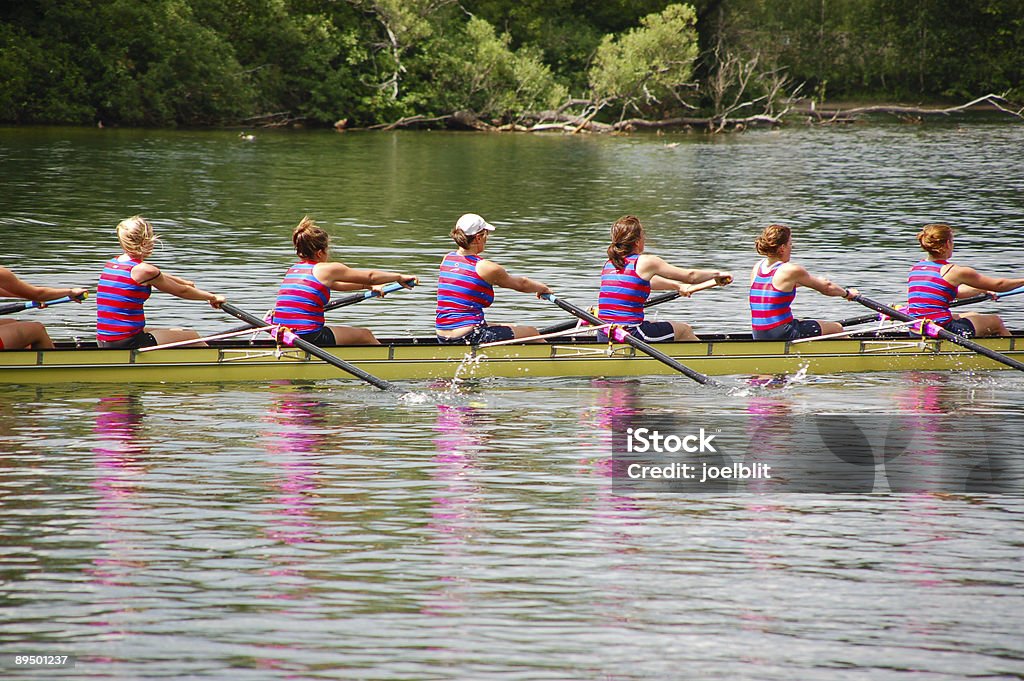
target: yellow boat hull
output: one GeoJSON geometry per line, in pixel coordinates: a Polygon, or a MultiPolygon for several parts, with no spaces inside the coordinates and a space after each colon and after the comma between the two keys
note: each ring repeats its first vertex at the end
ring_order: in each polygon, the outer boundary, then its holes
{"type": "MultiPolygon", "coordinates": [[[[91,348],[0,351],[0,384],[100,383],[177,383],[347,379],[357,380],[342,371],[295,349],[225,344],[208,348],[180,348],[145,352],[91,348]]],[[[330,348],[331,353],[375,376],[391,381],[497,377],[510,378],[549,377],[622,377],[676,373],[672,369],[626,345],[579,342],[503,346],[483,349],[397,341],[380,346],[330,348]]],[[[657,344],[657,348],[696,371],[709,375],[791,374],[802,371],[813,374],[891,371],[952,371],[1005,369],[1005,366],[944,340],[886,339],[837,339],[795,344],[785,342],[723,339],[657,344]]],[[[1024,361],[1024,337],[979,339],[984,346],[1024,361]]]]}

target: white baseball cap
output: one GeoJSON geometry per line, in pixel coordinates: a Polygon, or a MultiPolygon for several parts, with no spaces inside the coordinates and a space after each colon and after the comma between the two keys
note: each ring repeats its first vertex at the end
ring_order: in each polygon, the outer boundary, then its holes
{"type": "Polygon", "coordinates": [[[457,222],[456,227],[462,231],[467,236],[473,236],[484,230],[493,232],[496,228],[484,220],[479,214],[469,213],[461,216],[457,222]]]}

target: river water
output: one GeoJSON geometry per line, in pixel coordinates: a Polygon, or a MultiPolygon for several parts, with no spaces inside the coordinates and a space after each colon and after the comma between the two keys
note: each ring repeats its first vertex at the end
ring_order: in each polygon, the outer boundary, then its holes
{"type": "MultiPolygon", "coordinates": [[[[942,431],[941,448],[964,456],[983,447],[970,423],[1018,423],[1024,377],[1009,371],[787,377],[767,388],[735,375],[718,391],[667,375],[639,380],[529,379],[407,384],[416,397],[402,400],[346,379],[312,384],[208,385],[0,387],[0,649],[3,678],[418,679],[753,679],[1024,678],[1023,501],[1019,494],[907,491],[890,482],[801,493],[626,493],[612,487],[609,460],[619,424],[758,419],[796,430],[823,413],[849,415],[866,431],[894,414],[963,424],[959,432],[942,431]],[[14,654],[73,655],[75,667],[31,670],[14,665],[14,654]]],[[[770,221],[795,227],[795,261],[874,297],[895,301],[918,251],[914,234],[925,222],[946,221],[958,230],[956,260],[991,274],[1019,274],[1024,248],[1024,126],[971,118],[939,124],[800,128],[708,138],[702,135],[584,137],[426,133],[254,132],[251,141],[231,132],[0,128],[0,262],[36,284],[93,286],[102,261],[117,253],[114,225],[135,212],[152,217],[164,241],[152,261],[255,312],[267,309],[291,257],[289,231],[307,213],[331,230],[339,261],[421,274],[421,287],[345,309],[343,320],[369,326],[380,336],[426,335],[431,330],[436,266],[458,214],[477,211],[497,226],[487,253],[511,271],[546,281],[565,299],[591,303],[610,224],[626,212],[639,215],[649,231],[648,249],[675,264],[732,269],[741,282],[755,261],[752,239],[770,221]]],[[[691,322],[699,334],[748,328],[742,284],[679,301],[657,314],[691,322]]],[[[205,305],[155,294],[146,309],[152,326],[188,325],[212,333],[235,322],[205,305]]],[[[502,290],[488,319],[548,324],[564,313],[530,296],[502,290]]],[[[92,336],[94,308],[88,302],[31,313],[58,339],[92,336]]],[[[853,304],[803,292],[795,304],[802,317],[837,318],[861,313],[853,304]]],[[[1024,326],[1019,298],[990,305],[1016,328],[1024,326]]]]}

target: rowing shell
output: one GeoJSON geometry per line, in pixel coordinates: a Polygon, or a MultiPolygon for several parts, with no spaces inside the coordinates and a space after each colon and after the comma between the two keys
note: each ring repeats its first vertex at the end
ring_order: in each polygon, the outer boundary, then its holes
{"type": "MultiPolygon", "coordinates": [[[[177,348],[147,352],[61,345],[51,350],[0,350],[0,384],[101,383],[175,383],[295,380],[349,380],[333,367],[295,348],[279,348],[267,343],[222,342],[207,348],[177,348]]],[[[371,374],[390,381],[490,377],[520,378],[541,377],[624,377],[675,373],[672,369],[629,346],[571,338],[554,340],[551,344],[509,345],[480,349],[462,345],[439,345],[432,339],[383,339],[383,345],[329,348],[329,352],[371,374]]],[[[754,341],[747,335],[707,336],[699,341],[657,344],[659,350],[699,372],[710,375],[792,374],[802,370],[814,374],[914,370],[945,371],[1005,369],[1003,365],[944,340],[911,338],[906,336],[864,336],[797,344],[781,341],[754,341]]],[[[1024,334],[1013,337],[978,339],[979,344],[1024,361],[1024,334]]]]}

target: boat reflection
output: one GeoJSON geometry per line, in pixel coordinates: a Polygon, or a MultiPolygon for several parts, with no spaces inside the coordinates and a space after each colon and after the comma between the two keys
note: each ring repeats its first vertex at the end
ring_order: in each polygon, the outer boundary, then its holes
{"type": "Polygon", "coordinates": [[[272,495],[266,499],[271,508],[265,512],[273,519],[264,527],[268,537],[286,544],[295,545],[318,542],[314,512],[318,502],[317,485],[318,470],[317,461],[329,432],[327,422],[328,405],[310,393],[285,391],[274,395],[265,418],[266,427],[261,439],[269,455],[268,460],[274,475],[268,483],[272,495]]]}
{"type": "MultiPolygon", "coordinates": [[[[139,502],[147,470],[148,444],[143,434],[145,414],[139,394],[102,396],[96,402],[94,428],[95,443],[92,449],[95,476],[91,484],[96,493],[94,528],[99,541],[90,568],[85,569],[96,592],[97,615],[89,621],[91,625],[102,629],[104,638],[122,640],[135,634],[131,624],[137,609],[130,592],[135,589],[138,574],[148,566],[144,545],[146,536],[141,527],[151,510],[139,502]]],[[[113,662],[116,658],[91,656],[89,660],[113,662]]]]}
{"type": "Polygon", "coordinates": [[[467,560],[467,547],[477,533],[481,521],[479,506],[483,491],[479,482],[478,458],[488,443],[487,429],[490,419],[482,409],[472,406],[453,406],[438,404],[433,441],[435,448],[431,476],[436,484],[436,492],[432,495],[428,528],[443,557],[443,570],[437,575],[438,587],[430,592],[422,612],[435,615],[450,614],[464,609],[470,596],[469,584],[471,580],[465,576],[464,564],[467,560]]]}

